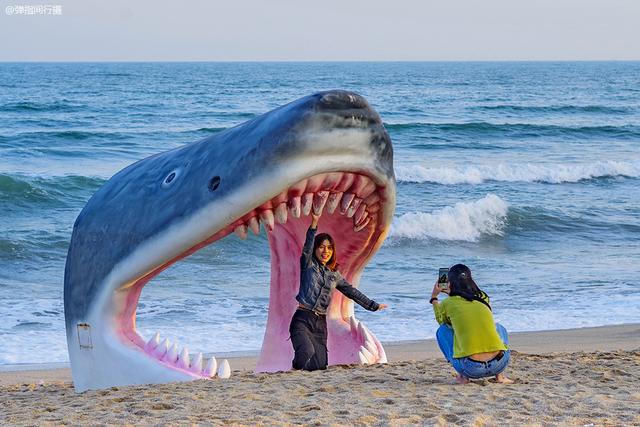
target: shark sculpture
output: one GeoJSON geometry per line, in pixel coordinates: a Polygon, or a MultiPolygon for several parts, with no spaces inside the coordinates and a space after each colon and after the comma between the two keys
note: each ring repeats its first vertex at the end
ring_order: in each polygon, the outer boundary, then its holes
{"type": "MultiPolygon", "coordinates": [[[[396,190],[391,141],[379,117],[362,96],[347,91],[329,91],[307,96],[205,139],[140,160],[117,173],[94,194],[76,219],[67,257],[64,286],[64,300],[67,340],[75,391],[133,384],[157,383],[229,376],[230,370],[226,361],[217,368],[215,358],[208,361],[155,336],[144,338],[136,331],[136,307],[143,287],[164,269],[202,248],[234,233],[244,240],[249,230],[257,234],[263,226],[270,242],[271,274],[269,313],[256,372],[289,371],[294,354],[287,329],[298,304],[295,299],[299,285],[299,260],[311,210],[322,214],[319,231],[335,236],[341,273],[356,287],[364,267],[384,241],[395,210],[396,190]]],[[[386,363],[384,348],[364,324],[355,319],[352,301],[335,292],[327,313],[329,364],[386,363]]]]}

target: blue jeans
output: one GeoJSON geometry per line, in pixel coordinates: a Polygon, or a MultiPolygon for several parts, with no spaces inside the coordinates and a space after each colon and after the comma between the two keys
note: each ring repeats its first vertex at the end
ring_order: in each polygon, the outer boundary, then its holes
{"type": "MultiPolygon", "coordinates": [[[[458,373],[468,378],[480,378],[494,376],[502,372],[506,367],[510,359],[510,350],[506,350],[500,360],[493,359],[487,362],[480,362],[472,360],[468,357],[458,358],[453,358],[453,352],[454,332],[451,326],[443,323],[438,329],[436,333],[437,342],[442,352],[447,360],[458,373]]],[[[508,346],[509,343],[506,329],[501,324],[496,324],[496,330],[504,343],[508,346]]]]}

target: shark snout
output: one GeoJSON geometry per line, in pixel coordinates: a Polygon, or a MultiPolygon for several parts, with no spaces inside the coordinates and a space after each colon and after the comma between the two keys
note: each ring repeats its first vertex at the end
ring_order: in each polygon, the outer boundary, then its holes
{"type": "Polygon", "coordinates": [[[363,97],[353,92],[338,90],[322,93],[316,105],[316,111],[326,114],[335,118],[342,119],[344,126],[353,126],[355,121],[362,126],[370,126],[381,125],[381,120],[379,115],[374,111],[363,97]]]}
{"type": "Polygon", "coordinates": [[[346,109],[370,109],[370,108],[366,100],[361,96],[353,92],[338,90],[322,93],[319,103],[323,108],[339,110],[346,109]]]}

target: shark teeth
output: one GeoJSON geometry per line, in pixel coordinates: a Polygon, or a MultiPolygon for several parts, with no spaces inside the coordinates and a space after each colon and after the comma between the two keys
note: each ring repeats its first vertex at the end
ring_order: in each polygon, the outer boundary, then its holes
{"type": "Polygon", "coordinates": [[[279,224],[285,224],[287,221],[287,207],[286,202],[281,202],[277,207],[275,211],[275,216],[279,224]]]}
{"type": "Polygon", "coordinates": [[[247,226],[243,224],[238,226],[234,229],[235,234],[237,235],[243,240],[247,238],[247,226]]]}
{"type": "Polygon", "coordinates": [[[366,211],[367,205],[365,204],[360,204],[356,211],[355,212],[354,220],[354,224],[357,225],[363,222],[364,219],[368,216],[368,212],[366,211]]]}
{"type": "Polygon", "coordinates": [[[349,193],[345,193],[343,196],[342,201],[340,207],[340,214],[344,215],[347,214],[350,206],[355,197],[355,194],[349,193]]]}
{"type": "Polygon", "coordinates": [[[208,359],[205,366],[205,360],[201,352],[192,358],[187,347],[179,349],[178,345],[165,338],[161,343],[159,333],[156,333],[147,343],[144,348],[145,352],[153,359],[163,364],[168,365],[174,368],[189,372],[199,377],[208,378],[218,377],[219,378],[229,378],[231,374],[229,362],[225,359],[219,364],[214,356],[208,359]]]}
{"type": "Polygon", "coordinates": [[[362,198],[355,197],[351,203],[347,211],[347,217],[351,218],[352,217],[353,217],[362,202],[362,198]]]}
{"type": "Polygon", "coordinates": [[[302,214],[306,216],[310,214],[313,203],[313,193],[305,193],[302,197],[302,214]]]}
{"type": "Polygon", "coordinates": [[[177,344],[174,343],[169,350],[164,356],[162,360],[171,364],[174,364],[177,360],[178,358],[178,354],[179,350],[177,344]]]}
{"type": "Polygon", "coordinates": [[[190,361],[189,352],[187,348],[185,347],[179,355],[177,360],[177,364],[176,365],[180,368],[187,370],[190,368],[190,361]]]}
{"type": "Polygon", "coordinates": [[[375,359],[374,355],[369,352],[366,347],[362,346],[360,348],[359,354],[361,362],[363,357],[365,361],[364,364],[371,364],[375,363],[375,359]]]}
{"type": "Polygon", "coordinates": [[[356,341],[361,343],[358,352],[358,359],[361,364],[387,363],[386,355],[382,346],[376,338],[371,333],[367,327],[353,316],[349,317],[349,327],[352,335],[356,341]]]}
{"type": "Polygon", "coordinates": [[[203,355],[202,353],[198,353],[198,355],[191,361],[190,365],[189,370],[197,374],[201,374],[203,370],[203,355]]]}
{"type": "Polygon", "coordinates": [[[225,379],[230,377],[231,373],[230,365],[226,359],[224,359],[220,365],[217,371],[217,374],[219,378],[225,379]]]}
{"type": "Polygon", "coordinates": [[[317,175],[301,181],[246,214],[232,225],[232,231],[241,239],[247,239],[249,229],[257,236],[260,232],[260,223],[263,223],[267,232],[272,232],[277,224],[286,224],[289,218],[298,218],[312,214],[320,215],[324,212],[332,215],[337,209],[341,215],[352,218],[354,231],[358,232],[368,227],[375,228],[376,223],[375,219],[376,213],[380,208],[382,190],[376,192],[376,185],[371,179],[365,176],[352,173],[331,172],[326,174],[317,175]]]}
{"type": "Polygon", "coordinates": [[[254,234],[254,235],[258,235],[260,231],[260,224],[258,220],[257,220],[255,216],[252,216],[248,221],[248,226],[254,234]]]}
{"type": "Polygon", "coordinates": [[[354,231],[357,232],[358,232],[365,228],[370,222],[370,218],[366,218],[362,223],[355,226],[354,227],[354,231]]]}
{"type": "Polygon", "coordinates": [[[299,218],[301,214],[301,197],[299,196],[295,196],[290,199],[289,203],[289,207],[291,214],[294,218],[299,218]]]}
{"type": "Polygon", "coordinates": [[[356,335],[356,338],[361,339],[363,338],[359,335],[359,329],[360,331],[359,324],[360,322],[353,316],[349,317],[350,322],[350,326],[352,333],[356,335]]]}
{"type": "Polygon", "coordinates": [[[160,344],[160,337],[159,333],[157,333],[146,343],[145,347],[145,351],[150,352],[151,352],[157,348],[160,344]]]}
{"type": "Polygon", "coordinates": [[[159,359],[161,359],[168,352],[171,345],[170,341],[169,340],[165,338],[160,345],[159,345],[154,349],[153,354],[159,359]]]}
{"type": "Polygon", "coordinates": [[[333,214],[340,202],[342,198],[343,194],[342,192],[339,192],[335,193],[331,193],[328,198],[326,208],[327,206],[327,211],[329,214],[333,214]]]}
{"type": "Polygon", "coordinates": [[[202,375],[206,377],[213,377],[216,375],[217,371],[217,362],[216,358],[212,356],[207,363],[206,368],[202,371],[202,375]]]}
{"type": "Polygon", "coordinates": [[[313,201],[313,210],[316,215],[321,215],[329,196],[329,192],[327,191],[318,191],[315,195],[313,201]]]}
{"type": "Polygon", "coordinates": [[[270,209],[266,209],[268,210],[263,210],[260,214],[261,221],[264,223],[265,227],[268,231],[273,231],[275,225],[273,211],[270,209]]]}

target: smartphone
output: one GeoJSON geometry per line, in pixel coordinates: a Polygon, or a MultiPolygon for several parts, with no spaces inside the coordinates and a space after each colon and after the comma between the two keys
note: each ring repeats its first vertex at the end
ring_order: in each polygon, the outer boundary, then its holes
{"type": "Polygon", "coordinates": [[[448,287],[448,275],[449,269],[447,268],[439,268],[438,277],[438,284],[441,289],[447,289],[448,287]]]}

